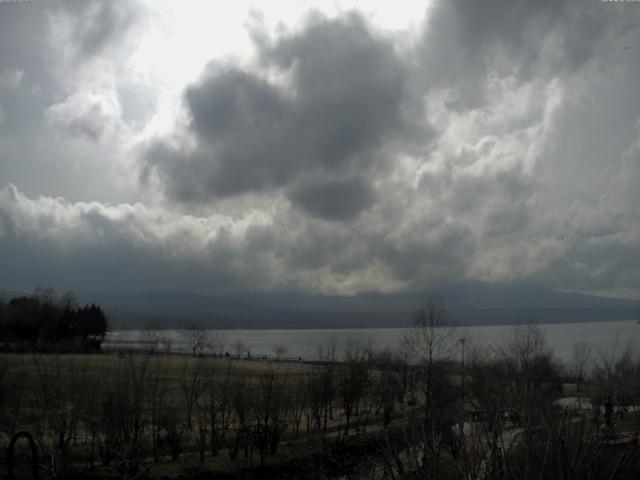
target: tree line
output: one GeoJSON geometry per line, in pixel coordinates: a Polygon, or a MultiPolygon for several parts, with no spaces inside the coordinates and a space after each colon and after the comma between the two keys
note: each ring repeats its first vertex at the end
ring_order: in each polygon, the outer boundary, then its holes
{"type": "Polygon", "coordinates": [[[72,291],[61,295],[50,289],[36,289],[32,295],[15,297],[5,303],[0,299],[0,345],[3,351],[52,351],[61,352],[94,351],[99,350],[107,332],[108,324],[106,316],[100,306],[94,304],[79,306],[72,291]]]}

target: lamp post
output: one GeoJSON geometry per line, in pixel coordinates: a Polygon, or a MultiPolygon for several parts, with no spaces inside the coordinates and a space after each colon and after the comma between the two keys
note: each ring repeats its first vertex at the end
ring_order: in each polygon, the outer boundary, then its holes
{"type": "Polygon", "coordinates": [[[464,338],[460,338],[461,349],[462,371],[462,397],[463,403],[464,405],[465,391],[465,359],[464,355],[465,351],[464,348],[466,340],[466,338],[462,337],[464,338]]]}
{"type": "Polygon", "coordinates": [[[464,349],[466,338],[462,337],[459,341],[461,345],[461,352],[462,374],[462,409],[461,411],[462,415],[461,417],[462,419],[460,427],[460,435],[463,443],[464,441],[464,433],[465,411],[465,368],[464,353],[464,349]]]}

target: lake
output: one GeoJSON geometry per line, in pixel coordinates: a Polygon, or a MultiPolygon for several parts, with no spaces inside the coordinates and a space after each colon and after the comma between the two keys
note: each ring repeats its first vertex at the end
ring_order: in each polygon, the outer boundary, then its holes
{"type": "MultiPolygon", "coordinates": [[[[286,358],[316,359],[319,346],[336,345],[338,353],[342,351],[349,341],[372,342],[375,349],[396,348],[407,328],[372,328],[370,329],[303,329],[261,330],[223,330],[227,340],[227,350],[233,354],[231,345],[238,341],[243,342],[254,357],[266,355],[273,358],[273,345],[283,345],[287,348],[286,358]]],[[[594,349],[594,353],[611,351],[617,345],[619,349],[630,343],[640,346],[640,325],[633,321],[613,321],[607,322],[547,324],[539,325],[546,334],[547,342],[561,361],[571,360],[574,345],[580,341],[585,341],[594,349]]],[[[457,327],[454,335],[459,338],[464,336],[484,346],[499,346],[513,328],[510,324],[497,326],[477,326],[457,327]]],[[[107,336],[104,347],[108,349],[115,349],[124,347],[143,348],[146,332],[139,330],[121,330],[110,332],[107,336]]],[[[175,352],[188,352],[190,347],[184,342],[182,330],[164,330],[162,334],[172,339],[171,350],[175,352]]]]}

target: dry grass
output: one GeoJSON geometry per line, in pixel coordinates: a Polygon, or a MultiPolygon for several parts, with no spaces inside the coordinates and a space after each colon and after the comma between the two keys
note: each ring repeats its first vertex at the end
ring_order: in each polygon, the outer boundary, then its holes
{"type": "MultiPolygon", "coordinates": [[[[88,467],[91,438],[90,426],[93,416],[104,423],[104,400],[111,394],[130,396],[133,389],[138,388],[143,402],[142,413],[148,425],[150,421],[150,401],[157,393],[151,390],[155,379],[161,379],[163,386],[161,396],[166,408],[174,409],[179,418],[184,421],[185,391],[194,375],[201,375],[201,395],[206,395],[204,385],[215,375],[218,380],[226,378],[233,382],[239,379],[246,385],[245,395],[259,397],[261,389],[275,378],[282,395],[291,395],[300,388],[316,367],[310,364],[283,361],[234,359],[180,355],[146,355],[139,352],[109,353],[101,354],[0,354],[0,449],[5,450],[13,433],[24,429],[34,433],[47,448],[55,449],[59,416],[74,417],[75,427],[65,433],[71,441],[66,455],[69,462],[84,470],[88,467]],[[120,390],[120,383],[127,386],[120,390]]],[[[152,462],[150,450],[152,443],[148,426],[144,430],[145,455],[144,468],[150,468],[152,477],[173,477],[193,469],[203,469],[224,472],[255,466],[260,460],[243,458],[242,452],[234,461],[230,461],[229,450],[223,449],[215,458],[208,455],[203,463],[199,461],[197,453],[197,430],[189,430],[188,443],[177,461],[171,462],[166,451],[161,455],[161,462],[152,462]]],[[[300,436],[290,431],[284,432],[277,454],[266,456],[266,464],[274,464],[307,455],[317,442],[319,432],[305,433],[308,427],[303,417],[300,436]]],[[[336,407],[334,419],[328,422],[325,438],[337,438],[341,429],[341,412],[336,407]]],[[[230,436],[237,425],[237,419],[232,421],[230,436]]],[[[96,465],[101,464],[97,452],[94,456],[96,465]]],[[[101,467],[101,471],[109,472],[111,468],[101,467]]]]}
{"type": "Polygon", "coordinates": [[[278,362],[270,360],[258,360],[232,359],[209,357],[195,357],[177,354],[148,356],[140,353],[126,354],[112,352],[104,354],[39,354],[0,354],[0,381],[5,381],[5,388],[18,383],[29,391],[37,387],[43,378],[59,375],[62,379],[70,377],[102,378],[108,379],[121,374],[123,369],[128,367],[127,362],[134,357],[138,363],[142,363],[142,359],[148,360],[156,372],[161,371],[170,379],[177,381],[183,377],[185,372],[200,367],[214,368],[221,371],[230,368],[240,375],[254,377],[274,373],[294,378],[309,372],[312,367],[307,364],[295,362],[278,362]]]}

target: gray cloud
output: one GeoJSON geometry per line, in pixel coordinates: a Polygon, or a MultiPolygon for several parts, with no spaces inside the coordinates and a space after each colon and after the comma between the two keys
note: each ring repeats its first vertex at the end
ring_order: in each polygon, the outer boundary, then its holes
{"type": "MultiPolygon", "coordinates": [[[[290,250],[282,254],[289,268],[315,271],[329,282],[364,285],[361,275],[379,276],[387,287],[403,288],[464,279],[491,281],[522,281],[587,288],[640,282],[630,261],[628,271],[614,258],[627,257],[635,214],[626,200],[619,221],[605,220],[609,202],[598,180],[611,167],[602,158],[620,156],[635,137],[636,100],[628,97],[628,87],[608,92],[610,65],[619,64],[624,45],[637,39],[638,15],[595,5],[495,1],[471,5],[465,2],[438,2],[415,51],[400,54],[370,32],[360,17],[329,21],[320,17],[295,34],[273,40],[259,36],[259,60],[266,71],[289,74],[283,86],[231,67],[214,69],[185,95],[199,147],[187,154],[165,149],[165,157],[148,155],[174,199],[204,202],[245,192],[283,190],[293,206],[308,217],[291,244],[278,237],[290,250]],[[311,219],[350,220],[348,230],[322,228],[311,219]],[[598,105],[610,125],[584,111],[584,101],[598,105]],[[606,247],[600,244],[601,228],[613,235],[606,247]],[[570,220],[578,211],[585,223],[581,228],[570,220]],[[628,125],[612,117],[624,110],[628,125]],[[585,182],[576,181],[576,167],[585,182]]],[[[624,78],[631,78],[638,68],[629,66],[624,78]]]]}
{"type": "Polygon", "coordinates": [[[105,53],[105,50],[112,49],[114,45],[125,40],[130,30],[140,18],[142,11],[142,7],[137,1],[115,0],[105,2],[97,0],[66,0],[57,2],[56,15],[64,16],[59,21],[66,23],[66,29],[69,36],[68,40],[77,59],[80,60],[92,58],[105,53]]]}
{"type": "MultiPolygon", "coordinates": [[[[64,195],[68,200],[129,201],[138,196],[137,183],[124,180],[118,164],[123,160],[122,138],[113,135],[120,126],[118,99],[112,88],[128,82],[127,75],[117,75],[118,66],[133,50],[129,43],[136,26],[123,19],[123,25],[118,24],[92,58],[77,52],[80,47],[73,36],[88,25],[103,21],[94,10],[102,8],[122,8],[121,13],[136,10],[131,21],[139,22],[141,11],[135,2],[81,2],[56,0],[49,2],[0,2],[0,70],[4,87],[0,89],[0,104],[4,114],[4,121],[0,130],[0,184],[14,183],[29,195],[64,195]],[[17,83],[19,77],[18,88],[7,88],[17,83]],[[135,187],[133,194],[127,183],[135,187]]],[[[140,98],[149,97],[148,93],[139,93],[140,98]]]]}
{"type": "Polygon", "coordinates": [[[598,55],[609,54],[602,48],[609,42],[620,42],[625,33],[637,27],[637,11],[631,4],[613,8],[605,2],[591,2],[573,1],[557,2],[550,0],[532,2],[525,0],[490,0],[479,2],[454,1],[438,1],[426,28],[420,53],[429,84],[437,87],[456,88],[456,97],[450,106],[463,109],[486,104],[486,85],[498,77],[513,75],[520,81],[529,81],[533,78],[551,78],[572,73],[586,64],[597,59],[598,55]]]}
{"type": "MultiPolygon", "coordinates": [[[[299,27],[273,35],[256,35],[256,63],[213,62],[185,91],[182,99],[188,118],[172,134],[135,147],[145,151],[139,165],[150,199],[144,205],[116,195],[107,158],[120,138],[108,135],[129,120],[141,129],[157,107],[138,90],[140,85],[118,83],[111,78],[68,88],[45,59],[20,61],[20,55],[0,56],[0,69],[13,86],[16,71],[24,71],[18,90],[0,92],[4,121],[0,135],[0,179],[20,186],[0,188],[0,245],[4,262],[0,284],[29,289],[39,282],[65,288],[115,290],[174,289],[220,291],[297,289],[330,293],[419,289],[465,280],[524,283],[567,289],[636,293],[640,290],[640,225],[638,182],[640,178],[640,98],[634,90],[640,70],[640,12],[634,4],[526,1],[436,2],[420,33],[384,34],[355,13],[330,19],[317,15],[299,27]]],[[[131,47],[127,38],[118,38],[119,21],[127,31],[127,20],[114,11],[94,33],[79,30],[70,65],[103,62],[131,47]]],[[[63,10],[76,21],[92,16],[96,7],[63,10]]],[[[42,46],[31,37],[28,48],[42,46]]]]}
{"type": "Polygon", "coordinates": [[[70,203],[58,198],[30,199],[11,185],[0,190],[0,240],[3,250],[3,281],[10,279],[14,286],[25,289],[33,288],[33,282],[83,290],[134,291],[142,284],[148,288],[200,290],[205,285],[212,289],[221,291],[236,290],[244,286],[255,289],[266,283],[266,266],[259,269],[262,253],[249,250],[242,242],[241,227],[228,220],[219,222],[172,215],[137,204],[106,205],[95,202],[70,203]],[[240,259],[248,260],[253,257],[250,271],[236,268],[240,259]]]}
{"type": "Polygon", "coordinates": [[[197,145],[191,151],[183,152],[164,144],[152,146],[145,161],[162,179],[171,195],[182,201],[202,201],[250,192],[285,188],[292,202],[302,201],[302,209],[330,219],[351,218],[373,201],[365,175],[361,175],[352,194],[342,194],[344,213],[340,213],[330,206],[331,201],[320,197],[322,191],[337,193],[342,187],[327,177],[360,173],[385,160],[378,152],[389,138],[402,130],[403,88],[403,63],[394,52],[392,44],[370,30],[360,17],[352,15],[336,20],[314,18],[302,31],[279,38],[274,45],[260,45],[260,60],[266,68],[291,78],[291,86],[283,86],[268,82],[257,75],[229,66],[212,66],[202,80],[188,89],[184,97],[191,116],[190,130],[196,135],[197,145]],[[309,193],[301,193],[297,188],[288,188],[299,176],[309,176],[319,185],[309,185],[309,193]]]}
{"type": "Polygon", "coordinates": [[[77,93],[68,97],[64,102],[53,105],[47,109],[45,116],[51,125],[72,137],[79,138],[86,138],[95,142],[100,141],[107,132],[114,129],[117,123],[120,112],[120,106],[118,100],[112,96],[101,94],[85,94],[77,93]]]}
{"type": "Polygon", "coordinates": [[[305,182],[295,187],[289,195],[293,202],[307,213],[313,216],[330,220],[351,220],[374,201],[374,193],[369,185],[360,179],[347,179],[343,180],[326,180],[305,182]]]}

